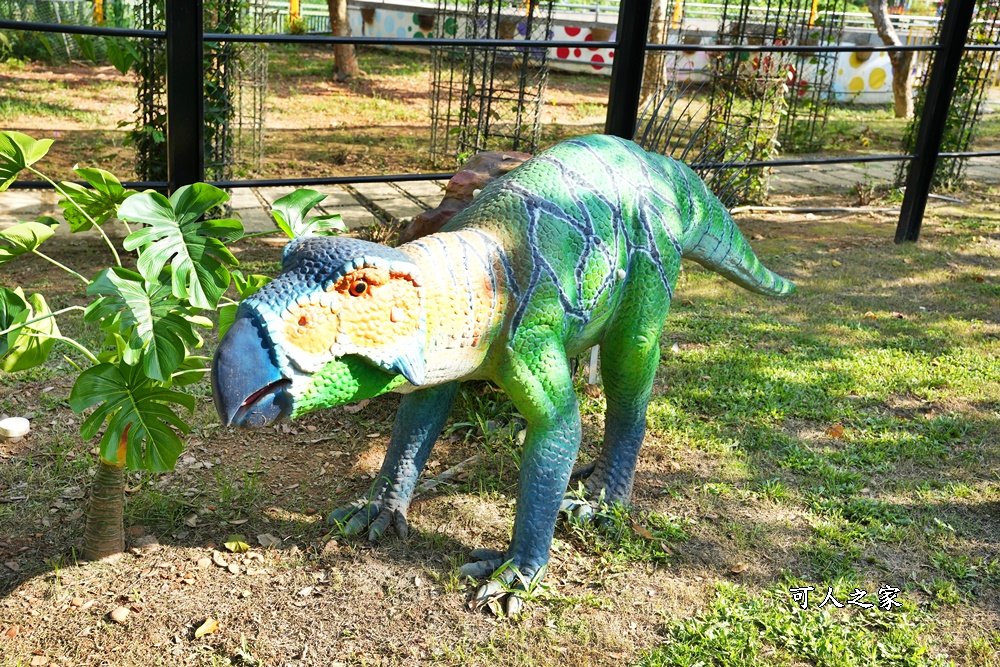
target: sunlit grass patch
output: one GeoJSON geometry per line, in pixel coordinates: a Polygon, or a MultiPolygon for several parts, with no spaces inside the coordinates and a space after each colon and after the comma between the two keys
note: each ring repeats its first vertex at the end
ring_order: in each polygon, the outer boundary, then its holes
{"type": "MultiPolygon", "coordinates": [[[[639,664],[643,667],[764,667],[783,665],[814,664],[829,667],[867,667],[874,665],[889,667],[929,667],[947,664],[945,657],[938,654],[925,637],[929,620],[906,603],[901,610],[847,608],[845,603],[852,587],[834,587],[834,594],[846,608],[833,608],[830,602],[822,609],[816,608],[827,591],[815,590],[809,608],[801,610],[787,589],[751,590],[737,585],[719,584],[715,597],[704,611],[691,618],[669,620],[664,631],[664,643],[644,656],[639,664]]],[[[870,595],[867,603],[875,604],[870,595]]]]}

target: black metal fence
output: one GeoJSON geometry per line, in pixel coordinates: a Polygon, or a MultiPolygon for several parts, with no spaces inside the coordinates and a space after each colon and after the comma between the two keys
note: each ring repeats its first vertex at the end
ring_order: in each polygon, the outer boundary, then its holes
{"type": "MultiPolygon", "coordinates": [[[[632,139],[639,110],[644,60],[647,51],[778,52],[858,52],[923,51],[936,52],[927,85],[926,101],[919,123],[914,153],[906,154],[758,161],[731,164],[749,167],[897,161],[910,161],[905,192],[895,237],[896,242],[917,242],[937,159],[1000,156],[1000,151],[986,152],[942,153],[940,149],[963,51],[1000,51],[1000,45],[966,45],[976,0],[949,0],[944,11],[940,44],[900,46],[733,45],[647,44],[652,0],[621,0],[615,41],[586,43],[588,47],[615,49],[605,129],[606,133],[632,139]]],[[[202,58],[204,41],[335,45],[504,47],[520,49],[578,47],[578,42],[490,39],[343,37],[316,35],[264,35],[204,33],[202,0],[166,0],[166,31],[126,29],[0,20],[0,29],[166,40],[167,52],[167,182],[133,182],[127,186],[174,189],[204,179],[204,118],[202,58]]],[[[428,173],[370,176],[214,181],[220,187],[300,186],[447,179],[452,173],[428,173]]],[[[11,186],[22,188],[48,188],[46,182],[20,181],[11,186]]]]}

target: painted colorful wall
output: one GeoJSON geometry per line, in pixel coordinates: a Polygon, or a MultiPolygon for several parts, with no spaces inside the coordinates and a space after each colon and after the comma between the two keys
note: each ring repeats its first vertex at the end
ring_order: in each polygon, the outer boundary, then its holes
{"type": "MultiPolygon", "coordinates": [[[[356,0],[349,7],[349,17],[353,34],[379,37],[406,38],[423,38],[464,33],[463,19],[448,19],[443,26],[437,26],[436,4],[409,0],[394,2],[371,2],[356,0]]],[[[602,15],[596,18],[590,14],[576,16],[565,12],[555,12],[551,40],[580,42],[580,47],[549,48],[550,65],[555,69],[610,75],[614,58],[614,49],[588,47],[587,42],[605,42],[615,40],[614,15],[602,15]]],[[[880,104],[892,102],[891,65],[886,53],[836,53],[833,90],[838,102],[880,104]]],[[[694,51],[667,54],[666,66],[679,72],[683,80],[705,80],[709,65],[709,53],[694,51]]],[[[302,11],[310,27],[328,16],[325,4],[301,4],[302,11]]],[[[796,86],[805,91],[816,74],[816,66],[808,66],[797,74],[796,86]]],[[[524,24],[513,24],[511,28],[511,39],[524,39],[524,24]]],[[[287,1],[271,0],[269,7],[278,12],[287,11],[287,1]]],[[[859,43],[871,43],[872,36],[864,32],[849,35],[859,43]]]]}

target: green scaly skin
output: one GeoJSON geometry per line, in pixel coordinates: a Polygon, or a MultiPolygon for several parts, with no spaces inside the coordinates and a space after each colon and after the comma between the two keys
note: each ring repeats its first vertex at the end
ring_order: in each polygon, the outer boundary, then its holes
{"type": "MultiPolygon", "coordinates": [[[[772,296],[790,295],[795,286],[761,265],[724,207],[693,171],[678,161],[645,152],[633,142],[597,135],[559,143],[490,185],[440,233],[402,246],[392,258],[406,257],[425,280],[422,286],[426,335],[421,349],[399,349],[399,356],[426,367],[426,380],[414,389],[376,352],[381,368],[375,368],[361,356],[333,359],[295,395],[295,414],[393,390],[411,392],[403,399],[380,477],[364,498],[330,515],[350,533],[366,530],[374,540],[390,525],[405,535],[405,517],[417,478],[449,413],[458,380],[488,378],[505,390],[527,422],[512,542],[503,554],[473,552],[484,559],[462,568],[472,576],[496,575],[476,592],[476,604],[502,596],[509,613],[521,608],[517,591],[543,575],[560,507],[587,518],[596,502],[627,503],[630,499],[638,452],[644,436],[646,411],[659,358],[659,340],[683,257],[690,258],[750,290],[772,296]],[[594,345],[599,345],[607,406],[604,446],[584,484],[589,502],[563,501],[581,438],[580,417],[568,359],[594,345]],[[493,320],[470,325],[470,333],[457,344],[455,327],[436,321],[454,300],[494,304],[493,320]]],[[[264,290],[283,290],[282,275],[264,290]]]]}

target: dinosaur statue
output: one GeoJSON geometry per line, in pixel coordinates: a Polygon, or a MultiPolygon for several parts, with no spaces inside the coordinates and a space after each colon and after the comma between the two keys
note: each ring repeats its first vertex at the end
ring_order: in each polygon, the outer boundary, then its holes
{"type": "Polygon", "coordinates": [[[379,476],[365,496],[328,517],[350,534],[366,531],[374,540],[391,525],[401,537],[407,534],[406,516],[415,483],[446,420],[461,380],[489,379],[504,389],[527,422],[512,542],[504,553],[476,550],[461,573],[490,579],[479,587],[471,603],[499,605],[511,615],[523,605],[520,593],[543,576],[560,507],[586,520],[600,503],[628,503],[659,355],[659,340],[683,257],[688,257],[751,291],[776,297],[794,292],[794,285],[760,264],[725,208],[688,166],[615,137],[594,135],[560,142],[489,185],[439,233],[393,248],[348,238],[308,236],[293,240],[284,249],[281,275],[244,301],[214,356],[212,381],[216,407],[224,424],[251,427],[393,391],[404,394],[379,476]],[[581,438],[581,421],[568,358],[599,343],[607,409],[603,448],[584,483],[585,499],[565,496],[581,438]]]}

